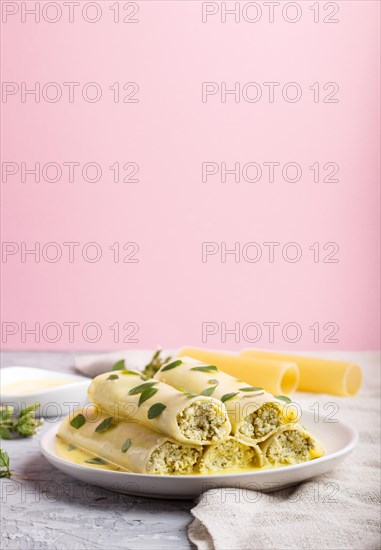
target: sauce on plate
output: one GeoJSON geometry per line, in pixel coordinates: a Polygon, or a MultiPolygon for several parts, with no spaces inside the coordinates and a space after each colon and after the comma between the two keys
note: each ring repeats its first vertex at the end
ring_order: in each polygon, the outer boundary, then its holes
{"type": "Polygon", "coordinates": [[[75,464],[101,469],[117,471],[128,471],[104,460],[98,458],[80,448],[66,442],[61,437],[56,437],[55,450],[59,457],[75,464]]]}

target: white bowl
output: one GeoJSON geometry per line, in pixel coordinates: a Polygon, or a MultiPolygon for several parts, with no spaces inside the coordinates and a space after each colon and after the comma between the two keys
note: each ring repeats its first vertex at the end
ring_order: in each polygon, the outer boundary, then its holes
{"type": "Polygon", "coordinates": [[[69,414],[74,408],[83,405],[87,400],[87,389],[91,381],[90,378],[68,373],[30,367],[16,366],[0,369],[0,396],[2,405],[10,405],[14,407],[16,412],[23,408],[37,402],[41,404],[36,414],[42,417],[49,417],[65,415],[69,414]],[[13,384],[18,382],[35,381],[43,379],[53,381],[60,379],[70,380],[70,383],[49,388],[42,388],[31,393],[21,393],[16,395],[12,393],[7,393],[6,388],[9,384],[13,384]]]}
{"type": "Polygon", "coordinates": [[[303,411],[301,422],[310,433],[317,438],[322,445],[326,453],[323,457],[299,464],[270,469],[260,469],[247,472],[230,474],[173,476],[140,474],[107,470],[72,463],[57,455],[55,447],[56,435],[59,425],[56,425],[43,435],[40,442],[42,452],[49,462],[65,473],[84,482],[96,485],[122,493],[157,498],[185,499],[194,498],[206,490],[222,487],[236,487],[241,489],[266,491],[278,489],[301,482],[322,474],[338,466],[352,451],[358,440],[358,436],[355,430],[344,422],[332,423],[324,418],[320,418],[319,422],[314,422],[314,413],[309,411],[303,411]]]}

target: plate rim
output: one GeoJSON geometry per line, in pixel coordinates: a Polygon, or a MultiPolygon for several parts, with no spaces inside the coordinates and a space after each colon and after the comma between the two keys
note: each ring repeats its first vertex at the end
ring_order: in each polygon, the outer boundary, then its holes
{"type": "MultiPolygon", "coordinates": [[[[101,469],[102,474],[111,477],[116,476],[124,476],[127,478],[133,476],[143,477],[148,480],[150,479],[171,480],[177,479],[186,480],[212,480],[227,479],[260,475],[271,475],[276,471],[290,472],[299,471],[311,467],[311,464],[321,464],[341,457],[351,453],[358,443],[359,439],[359,434],[357,430],[345,422],[340,420],[339,423],[348,432],[349,438],[348,443],[338,450],[313,460],[297,464],[266,469],[266,468],[256,470],[225,474],[195,474],[179,475],[151,474],[123,471],[117,471],[101,469]]],[[[49,448],[49,443],[56,435],[62,420],[46,431],[40,438],[40,450],[46,458],[50,457],[64,465],[68,465],[75,470],[95,473],[98,469],[89,466],[73,463],[59,456],[49,448]]],[[[307,411],[302,411],[311,416],[314,414],[307,411]]],[[[322,417],[321,421],[323,424],[326,417],[322,417]]]]}

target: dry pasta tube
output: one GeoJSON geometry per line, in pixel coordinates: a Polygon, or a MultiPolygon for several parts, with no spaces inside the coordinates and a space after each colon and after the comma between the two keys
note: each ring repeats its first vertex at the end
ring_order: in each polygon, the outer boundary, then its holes
{"type": "Polygon", "coordinates": [[[205,349],[185,347],[178,352],[178,357],[185,356],[195,358],[207,364],[215,365],[221,370],[254,386],[259,386],[264,388],[269,392],[275,395],[293,393],[296,389],[299,382],[299,371],[297,366],[294,361],[284,361],[267,358],[229,354],[205,349]]]}
{"type": "Polygon", "coordinates": [[[250,360],[260,360],[291,361],[297,364],[300,374],[300,378],[297,389],[301,391],[321,393],[326,393],[341,396],[353,396],[359,391],[362,381],[362,371],[359,365],[353,363],[340,361],[298,356],[293,354],[277,353],[270,351],[249,349],[241,351],[241,357],[250,360]]]}

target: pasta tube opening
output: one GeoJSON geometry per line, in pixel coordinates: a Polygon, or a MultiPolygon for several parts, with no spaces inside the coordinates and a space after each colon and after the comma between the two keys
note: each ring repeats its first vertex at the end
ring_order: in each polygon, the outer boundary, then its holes
{"type": "Polygon", "coordinates": [[[289,465],[307,461],[320,455],[323,453],[317,453],[317,445],[313,438],[306,432],[300,429],[296,429],[288,428],[270,438],[269,442],[263,443],[263,450],[265,458],[269,463],[275,465],[280,464],[289,465]]]}
{"type": "Polygon", "coordinates": [[[147,464],[147,474],[174,475],[181,475],[194,473],[195,467],[200,459],[201,451],[197,448],[179,444],[168,441],[153,451],[147,464]]]}
{"type": "Polygon", "coordinates": [[[254,466],[258,467],[262,466],[263,460],[261,451],[258,446],[249,446],[230,436],[226,441],[209,447],[205,451],[200,464],[200,472],[206,474],[219,471],[225,469],[242,469],[250,466],[254,466]]]}
{"type": "Polygon", "coordinates": [[[217,401],[212,401],[196,400],[187,407],[180,411],[177,415],[177,423],[180,431],[185,439],[198,442],[215,442],[220,441],[228,436],[230,427],[226,421],[226,413],[217,401]]]}
{"type": "Polygon", "coordinates": [[[283,394],[289,394],[295,392],[299,381],[299,370],[296,364],[289,364],[285,369],[281,377],[280,382],[280,389],[283,394]]]}
{"type": "Polygon", "coordinates": [[[344,389],[344,394],[350,396],[354,396],[358,391],[361,385],[362,379],[362,373],[361,369],[358,365],[354,364],[349,364],[346,370],[343,383],[344,389]]]}
{"type": "Polygon", "coordinates": [[[239,426],[239,433],[249,438],[260,440],[266,437],[280,427],[282,422],[282,412],[279,406],[274,403],[266,403],[255,411],[246,416],[239,426]]]}

